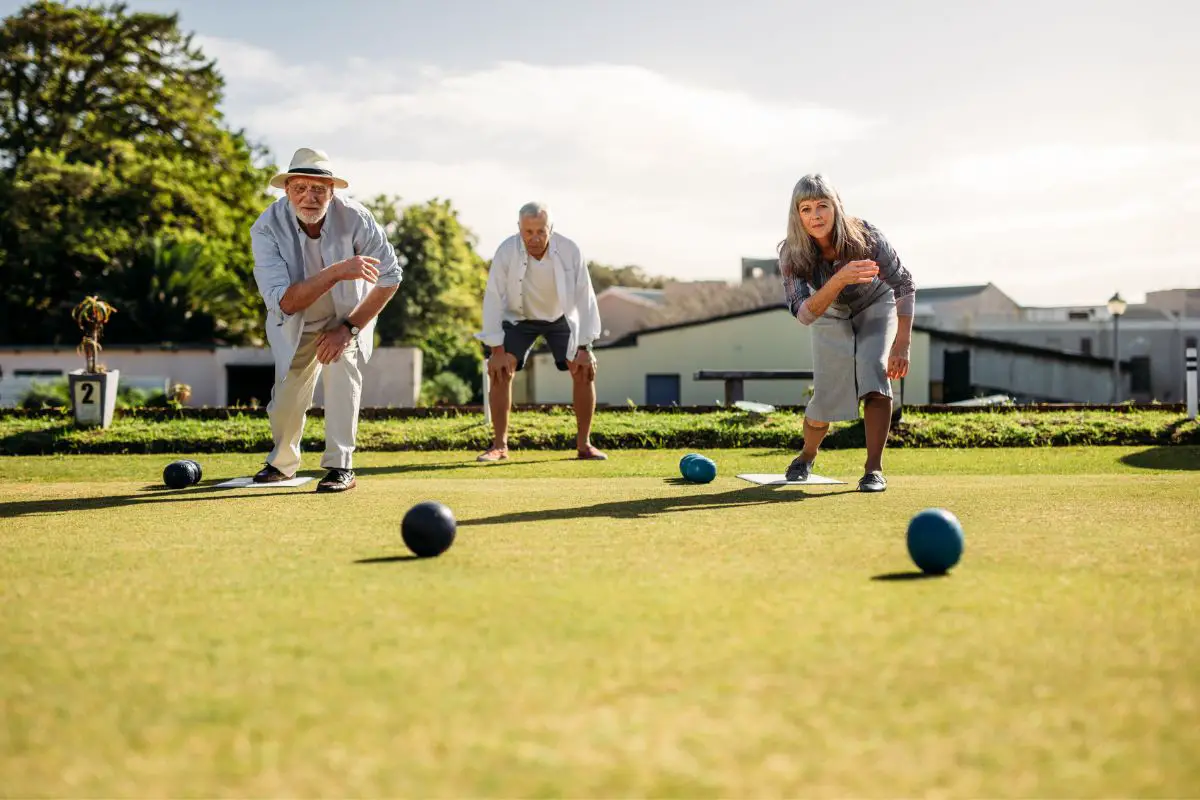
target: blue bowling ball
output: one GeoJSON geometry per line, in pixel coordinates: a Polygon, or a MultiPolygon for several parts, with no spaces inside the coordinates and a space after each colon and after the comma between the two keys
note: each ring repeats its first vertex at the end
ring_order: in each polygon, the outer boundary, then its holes
{"type": "Polygon", "coordinates": [[[956,565],[961,558],[964,548],[964,535],[962,525],[954,514],[944,509],[930,508],[920,512],[911,519],[907,531],[907,545],[910,556],[917,567],[926,573],[943,574],[956,565]]]}
{"type": "Polygon", "coordinates": [[[696,458],[701,458],[702,456],[696,453],[689,453],[680,460],[679,467],[681,475],[686,478],[687,474],[687,465],[696,458]]]}
{"type": "Polygon", "coordinates": [[[713,460],[704,456],[698,456],[686,464],[684,471],[684,477],[689,481],[695,483],[707,483],[712,481],[716,477],[717,471],[717,466],[713,460]]]}

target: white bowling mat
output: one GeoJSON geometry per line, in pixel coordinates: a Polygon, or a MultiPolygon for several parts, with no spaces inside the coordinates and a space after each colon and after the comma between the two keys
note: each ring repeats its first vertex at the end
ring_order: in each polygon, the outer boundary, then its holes
{"type": "Polygon", "coordinates": [[[788,481],[783,474],[739,474],[737,477],[759,485],[836,485],[845,484],[846,482],[813,474],[805,481],[788,481]]]}
{"type": "Polygon", "coordinates": [[[286,480],[270,483],[258,484],[254,483],[252,477],[245,477],[232,479],[224,482],[217,485],[217,488],[272,488],[295,487],[300,486],[314,479],[312,476],[301,476],[286,480]]]}

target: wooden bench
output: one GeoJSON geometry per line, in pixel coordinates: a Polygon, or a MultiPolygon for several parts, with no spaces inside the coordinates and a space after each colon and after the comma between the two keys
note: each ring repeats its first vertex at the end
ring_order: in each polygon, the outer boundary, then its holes
{"type": "Polygon", "coordinates": [[[725,396],[725,405],[730,406],[736,402],[744,400],[744,380],[813,380],[813,372],[808,370],[737,370],[733,371],[711,370],[701,370],[694,373],[694,380],[720,380],[724,382],[725,396]]]}

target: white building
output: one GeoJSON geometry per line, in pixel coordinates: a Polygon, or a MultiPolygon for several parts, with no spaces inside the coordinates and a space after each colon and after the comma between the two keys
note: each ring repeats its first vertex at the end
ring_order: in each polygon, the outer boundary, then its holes
{"type": "MultiPolygon", "coordinates": [[[[191,386],[190,406],[265,405],[270,401],[274,375],[274,363],[268,348],[213,347],[209,346],[129,346],[109,345],[104,347],[98,360],[110,370],[120,370],[120,386],[165,390],[175,383],[191,386]]],[[[362,407],[415,407],[419,399],[422,376],[422,352],[414,347],[376,347],[364,371],[362,407]]],[[[85,361],[73,347],[0,346],[0,408],[18,405],[34,381],[49,382],[64,380],[67,373],[82,367],[85,361]]],[[[319,382],[313,404],[318,407],[323,406],[323,389],[319,382]]]]}

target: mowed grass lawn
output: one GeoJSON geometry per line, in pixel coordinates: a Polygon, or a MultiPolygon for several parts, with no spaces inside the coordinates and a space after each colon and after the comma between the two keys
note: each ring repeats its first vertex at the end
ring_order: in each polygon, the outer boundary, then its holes
{"type": "Polygon", "coordinates": [[[614,453],[607,463],[577,462],[566,452],[515,452],[513,464],[475,465],[472,453],[360,453],[358,489],[337,497],[300,489],[214,489],[214,482],[254,472],[261,456],[204,456],[205,485],[177,492],[161,488],[162,456],[0,458],[0,794],[7,796],[218,796],[1181,797],[1200,793],[1200,448],[893,450],[887,460],[890,489],[883,495],[857,494],[862,451],[827,451],[816,472],[850,481],[845,487],[757,487],[735,478],[737,472],[781,472],[791,453],[757,450],[713,452],[721,473],[711,485],[678,485],[679,451],[614,453]],[[949,576],[925,580],[888,577],[910,572],[904,528],[915,511],[946,507],[964,522],[967,552],[949,576]],[[406,559],[398,525],[408,507],[426,498],[446,502],[460,519],[457,542],[440,559],[406,559]]]}

